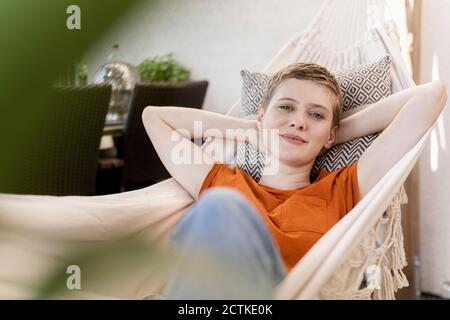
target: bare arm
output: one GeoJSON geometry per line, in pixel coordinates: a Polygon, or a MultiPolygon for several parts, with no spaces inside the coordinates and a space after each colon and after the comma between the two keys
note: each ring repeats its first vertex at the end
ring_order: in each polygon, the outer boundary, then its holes
{"type": "Polygon", "coordinates": [[[190,140],[194,138],[213,137],[238,141],[249,141],[248,132],[256,132],[256,122],[198,109],[179,107],[157,107],[149,106],[144,109],[142,116],[144,126],[159,157],[168,171],[176,181],[187,190],[192,197],[196,200],[202,183],[214,164],[214,159],[200,147],[190,140]]]}
{"type": "Polygon", "coordinates": [[[406,103],[410,99],[419,92],[423,90],[423,86],[412,87],[396,93],[368,106],[364,109],[342,120],[336,134],[336,138],[333,144],[334,145],[340,144],[352,140],[356,138],[383,131],[385,129],[390,125],[396,116],[406,103]]]}
{"type": "Polygon", "coordinates": [[[441,81],[433,81],[395,94],[371,106],[359,115],[355,114],[349,121],[345,133],[346,138],[353,136],[356,137],[383,130],[379,137],[375,140],[359,159],[357,172],[358,178],[360,198],[366,195],[377,182],[416,144],[434,123],[444,108],[447,97],[447,93],[445,87],[441,81]],[[358,119],[362,123],[357,123],[358,119]],[[353,134],[349,133],[353,129],[353,134]]]}

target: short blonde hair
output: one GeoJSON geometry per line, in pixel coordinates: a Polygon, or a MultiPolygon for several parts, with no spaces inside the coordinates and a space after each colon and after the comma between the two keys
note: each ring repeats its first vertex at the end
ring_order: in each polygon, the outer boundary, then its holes
{"type": "Polygon", "coordinates": [[[281,83],[286,80],[289,79],[309,80],[319,84],[331,90],[336,99],[333,108],[333,117],[332,126],[339,126],[343,102],[342,93],[339,85],[335,77],[325,68],[319,65],[311,63],[295,63],[289,65],[286,67],[271,75],[268,86],[263,98],[261,105],[262,109],[266,109],[276,90],[281,83]]]}

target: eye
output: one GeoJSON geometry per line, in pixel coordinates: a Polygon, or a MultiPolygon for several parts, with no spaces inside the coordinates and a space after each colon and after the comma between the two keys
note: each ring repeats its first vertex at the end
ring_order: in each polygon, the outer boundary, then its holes
{"type": "Polygon", "coordinates": [[[317,112],[313,112],[311,113],[310,113],[313,118],[318,119],[324,119],[323,115],[317,112]]]}
{"type": "Polygon", "coordinates": [[[282,105],[278,108],[280,108],[284,110],[288,111],[292,110],[292,106],[288,105],[282,105]]]}

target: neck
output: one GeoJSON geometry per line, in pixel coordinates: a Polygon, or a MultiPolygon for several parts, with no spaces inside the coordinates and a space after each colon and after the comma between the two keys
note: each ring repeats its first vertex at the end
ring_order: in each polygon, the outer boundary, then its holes
{"type": "Polygon", "coordinates": [[[307,186],[311,184],[310,179],[310,174],[313,162],[304,165],[298,166],[294,166],[290,165],[280,162],[278,164],[271,158],[266,158],[265,166],[259,183],[263,185],[268,186],[275,189],[284,190],[293,190],[302,188],[307,186]]]}

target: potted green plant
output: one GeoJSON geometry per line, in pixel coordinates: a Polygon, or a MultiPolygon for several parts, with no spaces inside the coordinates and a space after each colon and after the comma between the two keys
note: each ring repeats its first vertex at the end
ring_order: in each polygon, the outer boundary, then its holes
{"type": "Polygon", "coordinates": [[[188,107],[201,108],[205,97],[208,85],[208,80],[190,80],[190,70],[181,64],[174,58],[174,54],[171,52],[164,55],[148,58],[141,62],[137,67],[140,76],[141,82],[136,85],[135,90],[136,99],[133,99],[132,105],[138,103],[147,105],[174,106],[183,106],[188,107]]]}
{"type": "Polygon", "coordinates": [[[87,84],[88,76],[88,68],[86,62],[83,60],[76,65],[75,77],[76,76],[75,82],[79,84],[80,85],[85,85],[87,84]]]}
{"type": "Polygon", "coordinates": [[[190,71],[174,59],[173,53],[169,53],[162,56],[158,56],[151,58],[146,59],[138,65],[138,69],[141,77],[141,80],[147,82],[176,82],[189,81],[190,71]]]}

